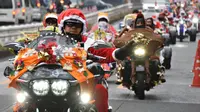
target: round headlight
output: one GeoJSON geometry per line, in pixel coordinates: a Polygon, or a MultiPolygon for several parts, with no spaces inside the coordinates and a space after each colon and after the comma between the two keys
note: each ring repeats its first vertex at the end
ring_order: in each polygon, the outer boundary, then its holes
{"type": "Polygon", "coordinates": [[[90,101],[90,95],[88,93],[85,93],[81,94],[81,101],[86,104],[87,103],[90,101]]]}
{"type": "Polygon", "coordinates": [[[70,86],[68,82],[64,80],[57,80],[53,81],[53,82],[51,86],[52,91],[55,95],[60,96],[62,96],[66,94],[69,88],[69,86],[70,86]]]}
{"type": "Polygon", "coordinates": [[[49,85],[49,81],[47,80],[38,80],[33,82],[33,86],[31,87],[33,87],[33,91],[36,95],[41,96],[47,95],[49,91],[50,86],[49,85]]]}
{"type": "Polygon", "coordinates": [[[137,56],[144,56],[145,54],[145,49],[143,48],[137,48],[134,50],[134,54],[137,56]]]}
{"type": "Polygon", "coordinates": [[[19,92],[21,93],[17,93],[16,97],[18,102],[21,103],[23,103],[25,101],[27,96],[28,96],[28,93],[24,92],[19,92]]]}
{"type": "Polygon", "coordinates": [[[181,7],[184,7],[184,4],[182,2],[181,7]]]}
{"type": "Polygon", "coordinates": [[[182,20],[181,19],[180,24],[184,24],[184,21],[182,20]]]}

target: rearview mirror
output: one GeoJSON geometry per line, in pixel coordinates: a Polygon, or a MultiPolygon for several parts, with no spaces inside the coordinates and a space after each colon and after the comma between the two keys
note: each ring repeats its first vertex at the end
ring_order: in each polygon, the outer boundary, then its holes
{"type": "Polygon", "coordinates": [[[25,47],[26,46],[22,43],[16,42],[12,42],[14,43],[9,43],[3,46],[6,48],[8,48],[12,50],[12,54],[13,52],[16,56],[17,55],[19,50],[25,47]]]}
{"type": "Polygon", "coordinates": [[[7,66],[4,71],[4,76],[7,77],[13,72],[13,69],[11,67],[7,66]]]}

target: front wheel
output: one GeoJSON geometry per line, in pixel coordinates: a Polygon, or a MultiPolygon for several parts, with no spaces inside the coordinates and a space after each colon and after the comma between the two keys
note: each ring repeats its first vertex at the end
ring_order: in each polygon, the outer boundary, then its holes
{"type": "Polygon", "coordinates": [[[67,112],[98,112],[98,111],[95,105],[92,105],[88,106],[90,105],[86,106],[82,105],[81,107],[80,105],[75,107],[70,108],[67,112]]]}
{"type": "Polygon", "coordinates": [[[183,42],[183,36],[180,36],[180,42],[183,42]]]}
{"type": "Polygon", "coordinates": [[[163,65],[166,69],[170,69],[171,67],[171,59],[169,58],[165,58],[164,61],[163,65]]]}
{"type": "Polygon", "coordinates": [[[196,33],[194,32],[193,31],[190,35],[190,40],[191,42],[195,42],[196,40],[196,33]]]}
{"type": "Polygon", "coordinates": [[[176,44],[176,33],[170,33],[170,40],[172,45],[176,44]]]}
{"type": "Polygon", "coordinates": [[[136,95],[140,100],[144,100],[145,98],[145,78],[146,74],[142,72],[140,73],[136,73],[136,81],[137,79],[136,83],[137,81],[136,85],[135,90],[136,95]]]}

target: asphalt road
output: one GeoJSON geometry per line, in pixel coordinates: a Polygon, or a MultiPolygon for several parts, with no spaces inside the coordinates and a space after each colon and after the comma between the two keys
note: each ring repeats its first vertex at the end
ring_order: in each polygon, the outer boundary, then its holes
{"type": "MultiPolygon", "coordinates": [[[[193,73],[191,72],[193,65],[195,53],[196,52],[197,42],[192,43],[188,42],[188,39],[185,39],[183,43],[178,42],[176,45],[172,46],[173,50],[172,69],[166,71],[166,75],[167,82],[163,84],[158,86],[146,93],[146,100],[139,100],[135,97],[134,92],[128,90],[119,85],[115,85],[115,75],[109,79],[109,98],[110,104],[113,108],[113,112],[200,112],[200,88],[194,88],[189,86],[192,84],[193,77],[193,73]]],[[[8,89],[7,86],[8,83],[6,78],[4,78],[3,73],[4,68],[10,63],[5,60],[0,60],[0,112],[11,112],[11,107],[16,100],[15,95],[15,91],[12,89],[8,89]]]]}

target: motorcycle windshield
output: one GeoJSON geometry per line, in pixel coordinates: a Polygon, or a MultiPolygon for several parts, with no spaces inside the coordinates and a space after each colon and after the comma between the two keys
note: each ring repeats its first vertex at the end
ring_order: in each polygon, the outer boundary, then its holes
{"type": "Polygon", "coordinates": [[[48,32],[46,35],[38,37],[38,38],[31,42],[28,46],[28,48],[32,48],[38,50],[39,46],[43,45],[47,45],[47,44],[51,43],[58,44],[56,45],[63,47],[61,48],[67,47],[71,47],[71,48],[75,47],[75,42],[76,44],[75,40],[74,40],[71,38],[66,36],[62,36],[55,33],[55,35],[48,35],[48,32]]]}
{"type": "Polygon", "coordinates": [[[31,72],[26,72],[22,77],[21,75],[20,79],[27,80],[42,79],[60,79],[71,80],[75,80],[75,79],[71,74],[66,71],[65,71],[60,67],[50,66],[46,65],[45,67],[39,67],[34,70],[31,72]]]}
{"type": "MultiPolygon", "coordinates": [[[[56,65],[46,64],[39,63],[40,66],[36,67],[33,71],[29,72],[26,72],[20,79],[28,80],[42,78],[58,78],[65,79],[74,80],[74,78],[68,72],[64,71],[62,67],[60,65],[56,65]]],[[[49,44],[53,44],[59,46],[58,52],[62,53],[62,49],[69,48],[74,48],[76,43],[72,38],[65,36],[60,35],[55,33],[56,34],[52,33],[51,32],[48,36],[48,33],[43,36],[41,36],[39,37],[28,45],[28,48],[37,49],[35,50],[39,51],[44,49],[40,46],[44,46],[49,44]]]]}

